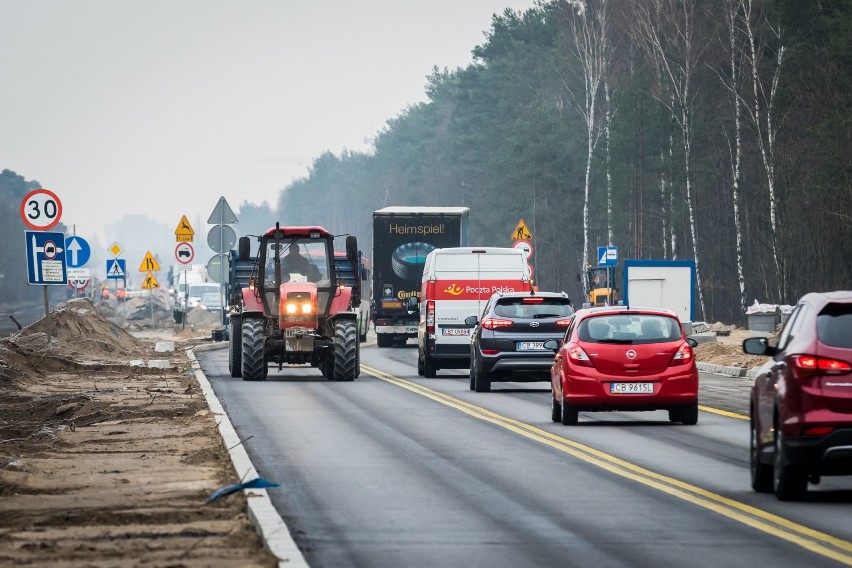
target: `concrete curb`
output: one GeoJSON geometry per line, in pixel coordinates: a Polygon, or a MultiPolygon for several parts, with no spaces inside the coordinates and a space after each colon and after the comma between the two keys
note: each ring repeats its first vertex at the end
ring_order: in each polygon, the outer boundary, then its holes
{"type": "MultiPolygon", "coordinates": [[[[302,567],[307,568],[309,565],[291,537],[288,527],[273,506],[266,489],[248,489],[243,491],[247,498],[249,518],[269,551],[277,558],[279,568],[302,567]]],[[[258,477],[258,473],[254,467],[234,428],[201,368],[192,348],[185,351],[191,362],[195,377],[204,395],[210,410],[216,418],[218,428],[224,444],[228,450],[235,469],[241,481],[258,477]]],[[[226,348],[228,343],[215,343],[208,345],[197,346],[194,350],[203,351],[226,348]]]]}
{"type": "Polygon", "coordinates": [[[696,362],[696,365],[699,371],[735,377],[754,378],[760,373],[755,369],[747,369],[735,366],[725,366],[716,364],[696,362]]]}

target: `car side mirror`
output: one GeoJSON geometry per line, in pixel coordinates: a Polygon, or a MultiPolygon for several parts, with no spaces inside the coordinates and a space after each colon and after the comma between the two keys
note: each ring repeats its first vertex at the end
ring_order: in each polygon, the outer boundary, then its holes
{"type": "Polygon", "coordinates": [[[768,338],[764,337],[752,337],[744,340],[742,346],[743,352],[747,354],[773,356],[778,352],[777,348],[771,347],[768,342],[768,338]]]}
{"type": "Polygon", "coordinates": [[[687,337],[686,340],[689,346],[693,348],[697,347],[698,343],[695,339],[691,337],[687,337]]]}
{"type": "Polygon", "coordinates": [[[543,348],[550,350],[554,352],[558,351],[561,346],[562,340],[548,339],[543,344],[543,348]]]}
{"type": "Polygon", "coordinates": [[[472,315],[465,318],[464,323],[468,326],[473,326],[477,325],[478,321],[478,319],[476,315],[472,315]]]}

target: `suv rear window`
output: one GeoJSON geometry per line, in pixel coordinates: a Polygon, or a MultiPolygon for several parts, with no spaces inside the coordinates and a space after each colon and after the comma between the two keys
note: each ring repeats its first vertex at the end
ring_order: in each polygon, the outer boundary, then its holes
{"type": "Polygon", "coordinates": [[[539,296],[535,297],[506,298],[498,300],[494,310],[495,315],[503,317],[518,318],[537,318],[560,317],[571,315],[573,311],[568,299],[559,297],[549,298],[539,296]]]}
{"type": "Polygon", "coordinates": [[[681,330],[677,321],[671,317],[649,314],[620,315],[600,316],[583,319],[578,328],[579,339],[586,342],[619,343],[650,343],[675,341],[681,339],[681,330]]]}
{"type": "Polygon", "coordinates": [[[852,348],[852,304],[830,304],[823,309],[817,319],[817,332],[820,342],[831,347],[846,348],[852,348]]]}

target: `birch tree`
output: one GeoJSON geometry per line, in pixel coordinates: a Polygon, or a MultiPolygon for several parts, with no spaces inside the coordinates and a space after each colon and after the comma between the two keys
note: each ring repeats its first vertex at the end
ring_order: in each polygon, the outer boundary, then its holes
{"type": "Polygon", "coordinates": [[[740,216],[740,185],[742,177],[742,128],[741,124],[742,100],[741,70],[742,66],[742,47],[739,39],[741,34],[739,29],[740,9],[740,0],[726,0],[725,11],[728,44],[727,49],[729,57],[729,73],[727,77],[720,74],[721,81],[730,93],[734,109],[734,141],[732,150],[729,143],[729,150],[731,154],[731,182],[736,248],[736,258],[738,282],[740,295],[740,305],[743,315],[747,307],[747,298],[745,285],[744,262],[742,246],[742,230],[740,216]]]}
{"type": "Polygon", "coordinates": [[[700,49],[694,36],[696,0],[634,0],[636,15],[634,26],[635,36],[644,47],[651,62],[658,70],[663,88],[669,97],[658,97],[659,101],[670,109],[679,127],[684,158],[685,201],[688,211],[700,312],[702,317],[706,315],[700,268],[696,220],[692,194],[691,152],[692,148],[692,117],[694,113],[694,96],[692,80],[700,53],[700,49]]]}
{"type": "Polygon", "coordinates": [[[755,0],[741,0],[742,21],[748,42],[747,56],[751,70],[752,94],[753,98],[749,107],[750,116],[755,129],[768,191],[772,254],[777,277],[779,301],[784,301],[787,295],[786,276],[779,234],[777,185],[776,180],[776,148],[777,128],[773,115],[785,48],[781,40],[781,29],[773,27],[764,19],[765,28],[770,32],[777,44],[777,48],[768,84],[761,80],[760,71],[763,66],[762,53],[768,50],[768,45],[760,44],[755,32],[755,0]]]}
{"type": "MultiPolygon", "coordinates": [[[[612,57],[609,41],[609,25],[607,0],[597,0],[593,2],[579,0],[560,3],[561,13],[567,19],[573,42],[572,54],[578,62],[582,78],[583,93],[581,97],[577,96],[568,81],[563,77],[563,84],[570,97],[571,102],[581,116],[586,127],[587,150],[584,181],[583,232],[583,249],[581,274],[584,274],[589,262],[589,204],[591,173],[593,157],[602,129],[597,115],[600,89],[612,57]]],[[[588,284],[584,277],[583,282],[583,293],[588,294],[588,284]]]]}

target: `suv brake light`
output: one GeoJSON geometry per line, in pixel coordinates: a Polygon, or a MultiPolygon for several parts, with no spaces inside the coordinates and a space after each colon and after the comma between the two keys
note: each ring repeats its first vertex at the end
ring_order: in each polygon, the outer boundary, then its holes
{"type": "Polygon", "coordinates": [[[555,325],[565,327],[571,324],[571,319],[558,319],[560,320],[556,320],[555,325]]]}
{"type": "Polygon", "coordinates": [[[489,318],[482,321],[482,327],[491,330],[501,327],[512,325],[514,322],[510,320],[506,320],[493,318],[489,318]]]}
{"type": "Polygon", "coordinates": [[[792,359],[794,367],[802,375],[818,374],[829,375],[839,375],[846,374],[852,371],[852,366],[847,362],[835,359],[823,358],[810,355],[794,355],[792,359]]]}

